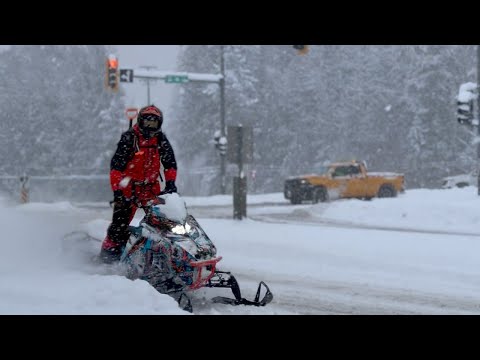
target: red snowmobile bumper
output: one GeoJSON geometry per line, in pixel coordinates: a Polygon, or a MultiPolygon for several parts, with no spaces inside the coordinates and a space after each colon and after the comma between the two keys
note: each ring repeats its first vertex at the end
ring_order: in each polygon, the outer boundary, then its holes
{"type": "Polygon", "coordinates": [[[193,276],[193,283],[189,287],[190,290],[195,290],[200,288],[206,285],[215,274],[216,268],[217,263],[222,259],[222,257],[219,257],[208,260],[200,261],[194,261],[190,262],[190,266],[194,267],[193,276]]]}

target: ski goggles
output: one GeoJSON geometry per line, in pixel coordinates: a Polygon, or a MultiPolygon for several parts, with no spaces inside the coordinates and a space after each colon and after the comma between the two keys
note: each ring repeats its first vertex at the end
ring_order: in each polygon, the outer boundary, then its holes
{"type": "Polygon", "coordinates": [[[143,127],[144,129],[153,130],[158,130],[161,126],[161,118],[158,116],[153,114],[150,114],[142,116],[143,127]]]}

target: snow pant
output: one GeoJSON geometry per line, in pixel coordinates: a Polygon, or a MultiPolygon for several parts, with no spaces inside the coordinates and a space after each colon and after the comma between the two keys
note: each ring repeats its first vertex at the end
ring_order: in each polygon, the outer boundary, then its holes
{"type": "Polygon", "coordinates": [[[107,231],[107,239],[119,247],[123,247],[127,242],[130,236],[130,232],[128,228],[137,210],[137,206],[131,201],[123,201],[121,202],[115,202],[113,210],[112,221],[107,231]]]}

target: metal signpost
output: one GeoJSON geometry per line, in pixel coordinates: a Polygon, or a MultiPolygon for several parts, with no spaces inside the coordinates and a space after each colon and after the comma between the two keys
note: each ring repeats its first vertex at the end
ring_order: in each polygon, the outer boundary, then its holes
{"type": "Polygon", "coordinates": [[[233,178],[233,203],[234,211],[233,218],[235,219],[242,220],[242,218],[247,216],[246,208],[247,202],[247,178],[245,175],[243,168],[244,164],[251,163],[253,158],[253,128],[249,126],[240,126],[229,126],[227,135],[228,141],[227,159],[231,163],[238,164],[238,176],[233,178]]]}

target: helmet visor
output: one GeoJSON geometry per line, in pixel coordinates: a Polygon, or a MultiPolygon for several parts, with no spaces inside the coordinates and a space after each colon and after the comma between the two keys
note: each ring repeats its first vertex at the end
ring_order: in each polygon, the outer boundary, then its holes
{"type": "Polygon", "coordinates": [[[161,119],[159,116],[152,114],[146,114],[148,115],[143,115],[139,123],[140,128],[145,135],[149,135],[152,136],[160,132],[161,126],[162,124],[161,119]]]}

